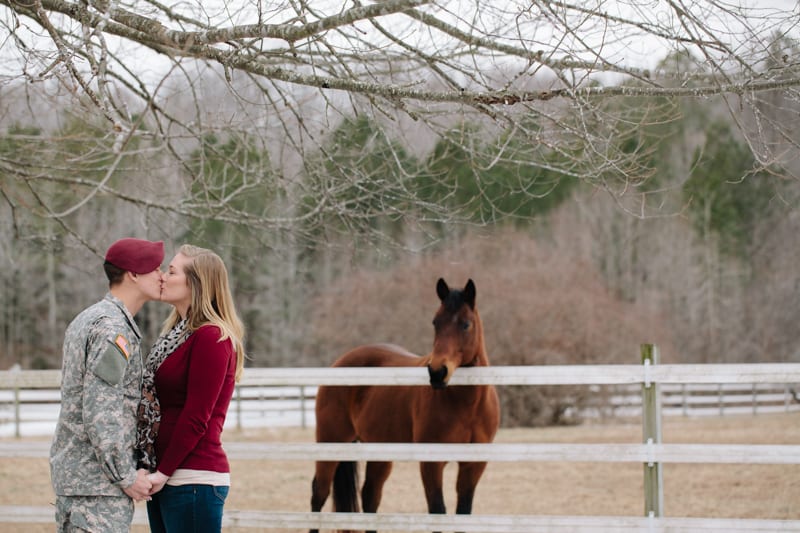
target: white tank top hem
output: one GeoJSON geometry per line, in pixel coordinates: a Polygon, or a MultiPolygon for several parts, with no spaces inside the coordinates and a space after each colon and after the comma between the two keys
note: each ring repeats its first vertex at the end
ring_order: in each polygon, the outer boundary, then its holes
{"type": "Polygon", "coordinates": [[[230,473],[226,472],[219,472],[202,470],[186,469],[177,469],[169,479],[166,484],[172,486],[177,486],[195,484],[217,486],[230,486],[230,473]]]}

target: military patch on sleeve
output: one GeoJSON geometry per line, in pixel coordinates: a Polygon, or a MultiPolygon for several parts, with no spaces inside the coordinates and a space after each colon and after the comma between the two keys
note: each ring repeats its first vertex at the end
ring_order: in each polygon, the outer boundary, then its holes
{"type": "Polygon", "coordinates": [[[108,345],[104,352],[99,356],[93,369],[93,373],[98,377],[111,385],[117,385],[121,383],[127,366],[127,354],[123,355],[122,348],[118,345],[119,335],[116,340],[108,345]]]}
{"type": "Polygon", "coordinates": [[[128,342],[126,338],[119,333],[115,339],[114,343],[119,349],[122,354],[127,361],[130,355],[130,351],[128,342]]]}

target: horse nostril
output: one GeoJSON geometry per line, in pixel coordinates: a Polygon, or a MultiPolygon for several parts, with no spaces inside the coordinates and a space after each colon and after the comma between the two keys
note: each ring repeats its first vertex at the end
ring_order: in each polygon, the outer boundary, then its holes
{"type": "Polygon", "coordinates": [[[428,365],[428,370],[430,378],[430,384],[435,388],[444,388],[446,385],[445,379],[447,375],[448,371],[447,367],[443,366],[438,370],[434,370],[432,366],[428,365]]]}

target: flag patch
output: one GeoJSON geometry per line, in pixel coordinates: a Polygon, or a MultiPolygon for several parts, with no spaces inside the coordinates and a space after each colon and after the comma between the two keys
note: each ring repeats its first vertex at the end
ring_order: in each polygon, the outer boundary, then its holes
{"type": "Polygon", "coordinates": [[[119,349],[126,359],[127,360],[130,355],[130,351],[128,341],[120,334],[118,334],[114,342],[114,343],[119,349]]]}

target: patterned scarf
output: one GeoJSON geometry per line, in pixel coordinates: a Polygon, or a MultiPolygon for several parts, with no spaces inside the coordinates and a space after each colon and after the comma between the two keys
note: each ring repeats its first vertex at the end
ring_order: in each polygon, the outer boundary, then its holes
{"type": "Polygon", "coordinates": [[[145,468],[152,472],[156,472],[155,440],[159,430],[161,417],[160,404],[155,390],[154,378],[156,371],[166,358],[189,337],[186,328],[186,318],[176,324],[171,330],[156,340],[145,362],[143,373],[142,396],[137,412],[138,417],[137,432],[137,450],[138,468],[145,468]]]}

